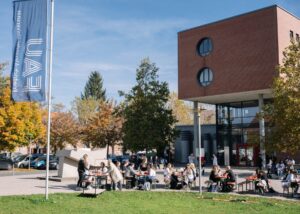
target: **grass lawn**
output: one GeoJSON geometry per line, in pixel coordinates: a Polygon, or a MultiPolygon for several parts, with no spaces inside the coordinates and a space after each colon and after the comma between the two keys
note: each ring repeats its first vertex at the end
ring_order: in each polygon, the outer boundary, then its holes
{"type": "Polygon", "coordinates": [[[202,199],[197,193],[179,192],[153,192],[133,191],[131,192],[105,192],[96,198],[79,197],[78,194],[57,194],[49,195],[49,200],[45,201],[43,195],[21,196],[10,196],[0,197],[0,213],[6,214],[11,213],[15,214],[20,213],[24,214],[28,213],[32,214],[37,213],[41,214],[52,213],[105,213],[168,213],[176,214],[205,213],[228,213],[232,214],[241,213],[270,213],[274,214],[281,213],[289,214],[294,213],[300,214],[300,201],[297,202],[260,198],[205,193],[202,199]]]}

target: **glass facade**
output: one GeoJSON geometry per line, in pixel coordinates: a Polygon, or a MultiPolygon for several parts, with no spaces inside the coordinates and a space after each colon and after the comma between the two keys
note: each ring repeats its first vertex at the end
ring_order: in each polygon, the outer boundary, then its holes
{"type": "Polygon", "coordinates": [[[246,101],[244,102],[238,102],[232,103],[220,104],[216,106],[217,124],[216,123],[217,141],[217,153],[220,164],[229,164],[235,166],[239,165],[242,166],[255,166],[258,157],[259,151],[259,120],[256,114],[259,112],[258,101],[246,101]]]}

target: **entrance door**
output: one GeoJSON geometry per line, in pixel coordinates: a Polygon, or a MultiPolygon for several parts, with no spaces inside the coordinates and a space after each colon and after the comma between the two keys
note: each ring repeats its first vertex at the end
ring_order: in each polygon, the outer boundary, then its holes
{"type": "Polygon", "coordinates": [[[237,147],[237,165],[242,166],[255,166],[256,161],[258,154],[257,148],[251,145],[243,144],[238,144],[237,147]]]}

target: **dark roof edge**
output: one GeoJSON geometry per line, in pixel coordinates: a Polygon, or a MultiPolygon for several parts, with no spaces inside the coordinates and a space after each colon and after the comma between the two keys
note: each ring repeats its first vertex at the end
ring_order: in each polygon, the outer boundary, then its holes
{"type": "Polygon", "coordinates": [[[233,16],[223,19],[209,23],[198,26],[184,30],[178,32],[178,34],[181,33],[192,30],[203,27],[214,24],[222,22],[229,20],[246,15],[254,13],[268,9],[273,8],[279,8],[287,13],[291,15],[297,19],[300,20],[300,18],[283,8],[282,7],[275,4],[276,5],[273,5],[262,8],[248,12],[233,16]]]}
{"type": "Polygon", "coordinates": [[[284,8],[278,5],[276,5],[277,7],[289,14],[300,21],[300,18],[287,10],[284,8]]]}

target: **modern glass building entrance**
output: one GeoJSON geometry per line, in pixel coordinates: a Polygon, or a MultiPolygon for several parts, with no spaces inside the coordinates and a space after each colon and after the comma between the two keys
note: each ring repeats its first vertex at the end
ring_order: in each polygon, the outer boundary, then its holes
{"type": "Polygon", "coordinates": [[[217,141],[217,153],[220,164],[239,166],[255,166],[258,158],[259,152],[259,122],[257,114],[259,110],[258,101],[247,101],[243,102],[236,102],[232,103],[220,104],[216,105],[217,125],[216,123],[217,141]]]}

